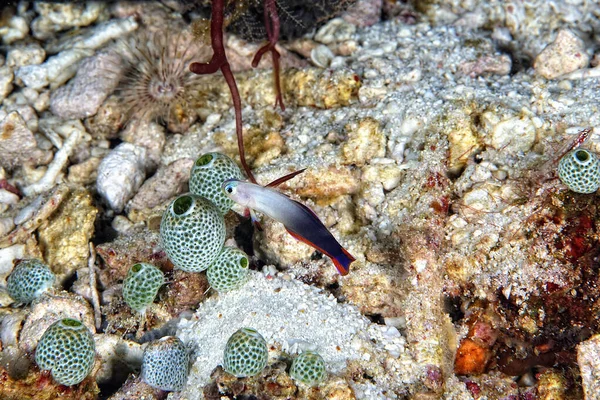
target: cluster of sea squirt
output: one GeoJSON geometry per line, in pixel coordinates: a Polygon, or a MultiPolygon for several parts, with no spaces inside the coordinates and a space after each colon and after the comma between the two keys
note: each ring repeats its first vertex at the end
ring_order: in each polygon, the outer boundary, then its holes
{"type": "Polygon", "coordinates": [[[247,279],[249,263],[248,256],[240,250],[224,246],[225,238],[225,224],[224,215],[234,204],[221,190],[221,184],[228,179],[239,179],[243,176],[236,163],[228,157],[219,153],[207,153],[198,158],[191,170],[190,183],[190,193],[178,197],[169,204],[161,221],[160,232],[162,244],[169,258],[178,269],[189,272],[198,272],[206,270],[211,287],[219,292],[223,292],[239,287],[247,279]]]}

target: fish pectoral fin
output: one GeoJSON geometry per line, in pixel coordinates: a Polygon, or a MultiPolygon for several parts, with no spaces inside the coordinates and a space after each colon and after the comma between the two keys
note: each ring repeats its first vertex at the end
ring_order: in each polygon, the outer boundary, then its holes
{"type": "Polygon", "coordinates": [[[254,210],[249,209],[249,212],[251,220],[255,228],[260,231],[263,231],[263,229],[257,216],[254,210]]]}

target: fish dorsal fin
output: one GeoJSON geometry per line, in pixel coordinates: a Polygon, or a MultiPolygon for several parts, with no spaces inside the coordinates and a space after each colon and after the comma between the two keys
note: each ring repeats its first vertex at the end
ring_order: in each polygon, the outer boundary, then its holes
{"type": "Polygon", "coordinates": [[[266,187],[276,187],[284,182],[285,182],[293,178],[306,170],[306,168],[303,168],[303,169],[295,171],[291,173],[277,179],[273,181],[266,185],[266,187]]]}

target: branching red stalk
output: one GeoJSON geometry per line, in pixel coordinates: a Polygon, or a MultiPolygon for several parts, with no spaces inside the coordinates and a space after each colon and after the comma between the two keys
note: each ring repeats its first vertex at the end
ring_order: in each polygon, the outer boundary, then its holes
{"type": "Polygon", "coordinates": [[[220,69],[229,87],[231,94],[234,107],[236,123],[236,130],[240,160],[245,172],[251,182],[257,183],[246,161],[243,140],[241,98],[236,83],[235,79],[226,56],[224,46],[224,14],[225,0],[213,0],[211,14],[211,44],[213,51],[213,55],[209,63],[192,63],[190,66],[190,72],[200,75],[214,73],[220,69]]]}
{"type": "Polygon", "coordinates": [[[257,67],[262,57],[267,51],[271,51],[273,67],[276,95],[275,108],[278,104],[283,112],[285,110],[285,106],[283,100],[280,82],[280,65],[279,63],[280,55],[275,46],[279,38],[280,30],[280,22],[276,6],[276,0],[265,0],[264,9],[264,21],[268,39],[268,43],[259,49],[253,59],[252,64],[253,69],[257,67]]]}

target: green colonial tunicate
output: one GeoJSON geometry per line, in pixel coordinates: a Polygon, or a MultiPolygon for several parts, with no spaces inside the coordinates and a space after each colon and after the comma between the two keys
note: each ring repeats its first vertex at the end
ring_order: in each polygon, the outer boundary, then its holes
{"type": "Polygon", "coordinates": [[[290,370],[290,376],[297,381],[310,386],[314,386],[323,382],[327,375],[323,358],[317,353],[309,351],[305,351],[296,357],[293,361],[290,370]]]}
{"type": "Polygon", "coordinates": [[[207,271],[208,282],[211,287],[219,292],[225,292],[242,286],[248,280],[249,266],[249,259],[245,252],[236,248],[225,246],[215,261],[207,271]]]}
{"type": "Polygon", "coordinates": [[[123,283],[123,296],[126,303],[133,309],[141,313],[145,312],[147,306],[153,302],[160,288],[164,283],[164,275],[161,270],[149,263],[139,263],[134,265],[130,268],[126,277],[123,283]]]}
{"type": "Polygon", "coordinates": [[[218,153],[207,153],[198,158],[192,167],[189,184],[190,193],[205,197],[213,202],[219,209],[224,214],[231,208],[234,203],[230,198],[225,195],[221,189],[222,183],[229,179],[244,179],[241,171],[236,163],[230,158],[225,155],[218,153]]]}
{"type": "Polygon", "coordinates": [[[141,373],[142,380],[152,387],[167,391],[179,391],[183,389],[187,380],[189,365],[189,357],[188,352],[181,340],[174,336],[169,336],[150,343],[147,346],[143,354],[141,373]]]}
{"type": "Polygon", "coordinates": [[[35,352],[35,361],[41,370],[49,370],[57,383],[68,386],[80,383],[91,371],[94,364],[95,352],[95,346],[93,337],[90,331],[78,320],[67,318],[53,323],[45,332],[39,342],[35,352]]]}
{"type": "Polygon", "coordinates": [[[575,149],[564,155],[560,160],[558,166],[558,175],[561,181],[572,191],[585,194],[597,191],[600,186],[600,161],[595,153],[585,149],[575,149]]]}
{"type": "Polygon", "coordinates": [[[20,303],[26,304],[30,303],[51,287],[55,281],[55,275],[47,265],[36,259],[30,259],[26,260],[21,260],[15,267],[7,280],[7,291],[10,297],[20,303]]]}
{"type": "Polygon", "coordinates": [[[168,257],[178,269],[190,272],[199,272],[205,270],[213,263],[220,253],[224,245],[226,230],[223,215],[213,203],[205,198],[191,194],[187,194],[179,197],[170,203],[163,215],[160,227],[161,240],[168,257]]]}
{"type": "Polygon", "coordinates": [[[242,328],[234,333],[227,342],[224,354],[224,370],[237,377],[246,377],[256,375],[263,371],[267,363],[268,353],[267,345],[265,340],[256,330],[249,328],[242,328]]]}

